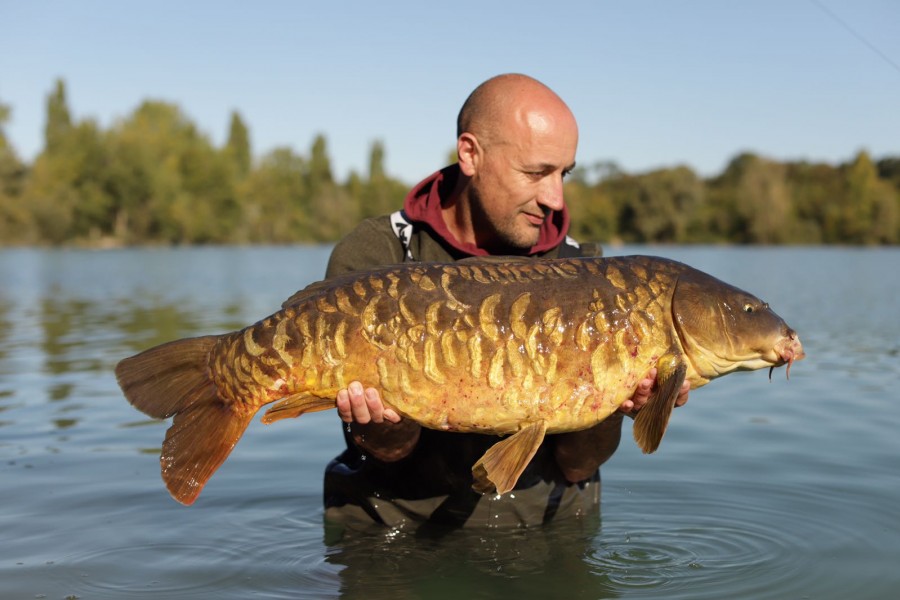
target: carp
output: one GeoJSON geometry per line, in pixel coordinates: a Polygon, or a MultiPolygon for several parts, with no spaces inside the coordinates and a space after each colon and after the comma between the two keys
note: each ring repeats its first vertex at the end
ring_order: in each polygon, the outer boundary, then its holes
{"type": "Polygon", "coordinates": [[[686,378],[694,389],[730,372],[788,365],[805,356],[797,334],[759,298],[682,263],[658,257],[630,256],[611,258],[534,259],[487,257],[448,263],[406,263],[314,283],[288,299],[280,311],[242,330],[169,342],[123,360],[116,367],[117,381],[130,403],[151,417],[173,420],[163,443],[160,461],[163,478],[172,496],[184,505],[193,503],[210,477],[226,459],[259,409],[274,402],[262,419],[266,423],[334,407],[337,391],[356,379],[379,390],[386,406],[425,427],[453,432],[473,432],[506,436],[473,465],[474,489],[481,491],[510,491],[547,434],[587,429],[601,422],[632,396],[637,386],[653,367],[658,368],[657,385],[634,421],[634,438],[645,454],[656,450],[665,432],[677,395],[686,378]]]}

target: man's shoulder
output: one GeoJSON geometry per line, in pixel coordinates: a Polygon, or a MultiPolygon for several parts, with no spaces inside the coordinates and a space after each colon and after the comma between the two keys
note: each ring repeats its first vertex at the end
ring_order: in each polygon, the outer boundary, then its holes
{"type": "Polygon", "coordinates": [[[403,249],[391,227],[390,214],[365,219],[335,245],[330,257],[326,274],[327,278],[354,271],[365,270],[380,266],[403,262],[403,249]]]}

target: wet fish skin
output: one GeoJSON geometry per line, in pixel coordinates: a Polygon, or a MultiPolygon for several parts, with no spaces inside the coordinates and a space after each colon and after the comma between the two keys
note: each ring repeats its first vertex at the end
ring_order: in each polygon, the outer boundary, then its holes
{"type": "Polygon", "coordinates": [[[447,264],[405,264],[310,285],[287,301],[281,311],[239,332],[171,343],[122,361],[116,371],[125,395],[139,409],[160,419],[175,415],[160,457],[164,478],[174,498],[189,505],[226,457],[259,407],[275,402],[262,419],[267,422],[334,407],[335,393],[355,379],[380,388],[383,400],[404,416],[433,429],[513,435],[491,449],[475,468],[476,483],[482,490],[510,488],[546,434],[584,429],[602,421],[635,392],[636,385],[654,365],[659,368],[660,389],[635,422],[636,437],[645,451],[654,451],[665,430],[672,404],[684,378],[696,388],[729,371],[788,363],[804,356],[797,335],[759,299],[680,263],[652,257],[553,260],[477,259],[447,264]]]}

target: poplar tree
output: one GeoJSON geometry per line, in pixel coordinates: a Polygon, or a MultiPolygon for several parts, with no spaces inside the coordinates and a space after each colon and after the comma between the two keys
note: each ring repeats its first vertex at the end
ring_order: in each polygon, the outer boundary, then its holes
{"type": "Polygon", "coordinates": [[[64,143],[65,138],[72,128],[72,121],[67,101],[65,84],[62,79],[57,79],[53,90],[49,95],[47,101],[47,117],[45,127],[45,145],[44,152],[52,154],[58,152],[64,143]]]}
{"type": "Polygon", "coordinates": [[[238,112],[234,111],[231,116],[228,139],[226,145],[225,151],[232,164],[239,179],[243,179],[250,172],[251,166],[251,148],[248,128],[246,126],[238,112]]]}

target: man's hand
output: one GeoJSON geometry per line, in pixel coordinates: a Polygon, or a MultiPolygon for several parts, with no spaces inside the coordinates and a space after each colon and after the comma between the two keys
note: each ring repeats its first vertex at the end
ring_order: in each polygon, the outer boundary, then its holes
{"type": "Polygon", "coordinates": [[[371,387],[364,390],[361,382],[355,381],[350,383],[347,389],[340,390],[337,395],[336,404],[340,418],[347,423],[357,423],[361,424],[390,422],[395,424],[400,422],[401,418],[393,409],[385,407],[377,390],[371,387]]]}
{"type": "Polygon", "coordinates": [[[354,381],[349,384],[348,388],[339,391],[336,398],[336,403],[341,420],[349,424],[351,435],[355,444],[364,452],[383,462],[391,462],[399,460],[409,455],[416,445],[419,439],[421,428],[418,424],[408,419],[403,420],[395,410],[384,406],[377,388],[364,388],[360,382],[354,381]]]}
{"type": "MultiPolygon", "coordinates": [[[[628,416],[634,417],[639,410],[646,404],[656,383],[657,371],[655,367],[650,370],[647,377],[640,382],[631,399],[624,402],[620,405],[618,411],[628,416]]],[[[676,406],[683,406],[687,401],[690,388],[690,381],[685,381],[682,386],[675,403],[676,406]]]]}

